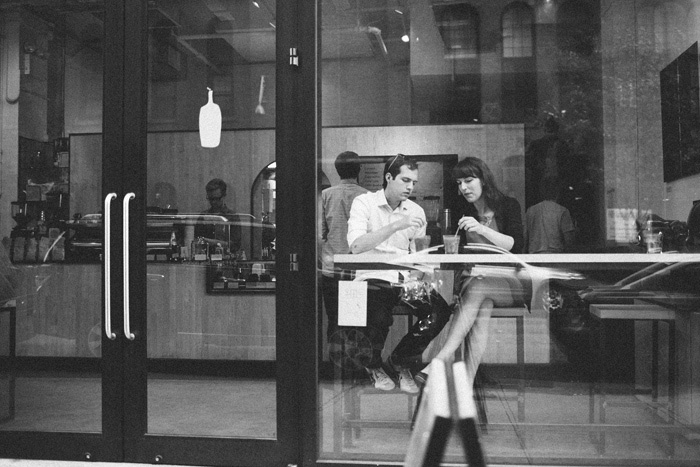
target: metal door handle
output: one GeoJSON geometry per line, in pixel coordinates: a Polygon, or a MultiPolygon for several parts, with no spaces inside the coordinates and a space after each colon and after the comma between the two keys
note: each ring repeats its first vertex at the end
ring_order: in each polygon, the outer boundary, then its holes
{"type": "Polygon", "coordinates": [[[124,333],[127,339],[132,340],[136,337],[130,330],[130,324],[129,319],[130,315],[129,308],[129,206],[130,200],[135,198],[135,194],[131,192],[124,196],[123,203],[123,308],[124,318],[123,322],[124,328],[124,333]]]}
{"type": "Polygon", "coordinates": [[[103,220],[104,234],[104,266],[105,270],[104,283],[104,292],[105,308],[104,323],[106,336],[111,340],[116,339],[116,334],[112,332],[111,327],[111,247],[110,243],[111,239],[111,201],[117,197],[116,193],[110,193],[105,197],[104,204],[104,216],[103,220]]]}

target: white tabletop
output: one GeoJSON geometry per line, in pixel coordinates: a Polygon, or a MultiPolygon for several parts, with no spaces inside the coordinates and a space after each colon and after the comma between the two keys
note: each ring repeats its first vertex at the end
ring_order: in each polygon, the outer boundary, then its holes
{"type": "Polygon", "coordinates": [[[543,264],[564,264],[583,267],[612,266],[624,263],[631,265],[636,264],[688,262],[700,262],[700,253],[667,253],[655,254],[633,253],[613,253],[609,254],[593,253],[532,254],[427,254],[421,252],[407,255],[365,253],[356,255],[351,254],[335,255],[334,260],[336,266],[348,269],[364,269],[383,268],[387,266],[400,267],[411,267],[418,264],[425,265],[450,265],[484,263],[512,263],[543,264]]]}

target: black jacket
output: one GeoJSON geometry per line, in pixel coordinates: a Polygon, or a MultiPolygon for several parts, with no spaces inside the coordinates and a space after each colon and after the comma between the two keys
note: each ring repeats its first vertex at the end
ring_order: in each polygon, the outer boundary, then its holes
{"type": "MultiPolygon", "coordinates": [[[[510,251],[513,253],[521,253],[524,245],[524,233],[520,203],[514,198],[505,196],[499,206],[490,206],[494,211],[499,232],[512,237],[514,240],[514,244],[510,251]]],[[[476,209],[473,204],[469,203],[460,195],[454,211],[455,213],[454,222],[456,228],[457,221],[463,216],[468,216],[477,218],[478,214],[476,209]]],[[[466,244],[466,236],[464,230],[460,234],[462,238],[461,243],[466,244]]]]}

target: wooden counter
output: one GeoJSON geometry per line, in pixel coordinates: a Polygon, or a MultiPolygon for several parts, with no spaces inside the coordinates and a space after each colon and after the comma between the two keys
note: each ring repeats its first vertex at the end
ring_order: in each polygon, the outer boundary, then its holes
{"type": "MultiPolygon", "coordinates": [[[[147,268],[148,358],[222,359],[239,360],[275,360],[275,294],[211,295],[206,293],[205,280],[205,265],[150,263],[147,268]]],[[[100,264],[70,264],[55,263],[40,265],[16,265],[25,273],[17,306],[17,352],[19,356],[47,356],[92,357],[101,355],[102,313],[102,269],[100,264]]],[[[132,322],[138,310],[132,310],[132,322]]]]}

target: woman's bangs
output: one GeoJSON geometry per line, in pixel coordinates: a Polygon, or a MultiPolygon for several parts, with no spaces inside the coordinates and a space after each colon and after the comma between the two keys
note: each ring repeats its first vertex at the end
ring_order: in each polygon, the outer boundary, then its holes
{"type": "Polygon", "coordinates": [[[467,165],[457,164],[452,170],[452,176],[454,179],[469,178],[477,178],[481,179],[482,178],[478,172],[477,168],[472,165],[467,165]]]}

